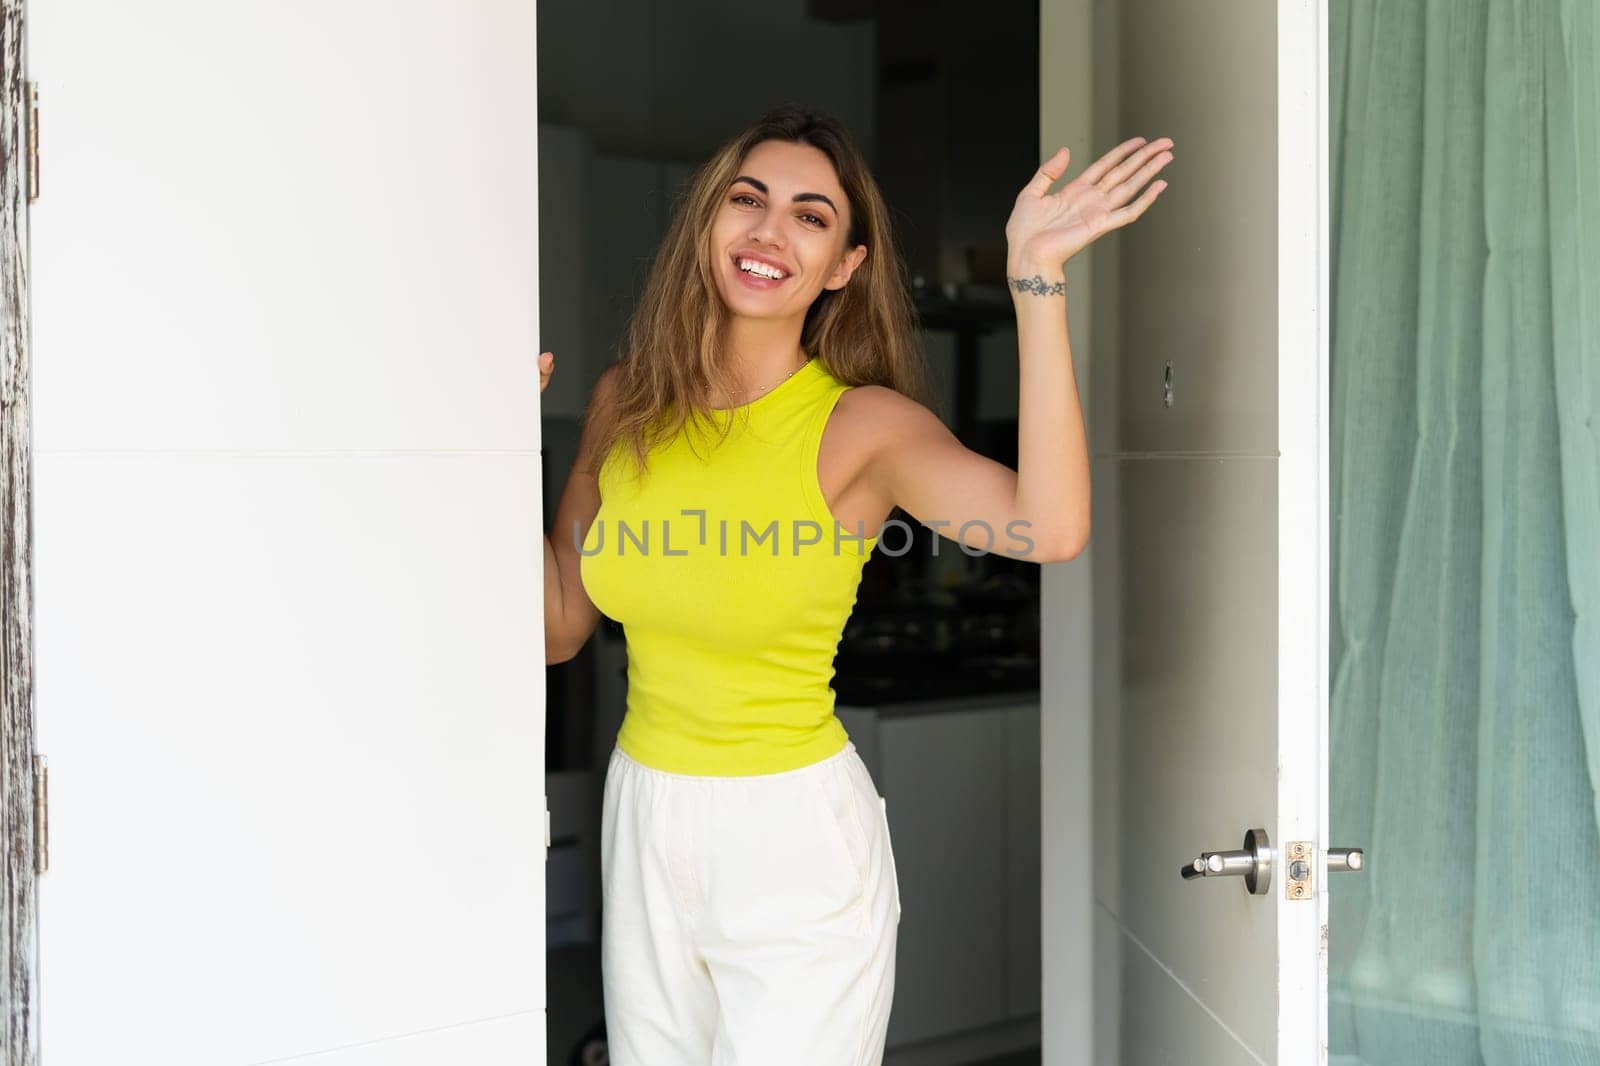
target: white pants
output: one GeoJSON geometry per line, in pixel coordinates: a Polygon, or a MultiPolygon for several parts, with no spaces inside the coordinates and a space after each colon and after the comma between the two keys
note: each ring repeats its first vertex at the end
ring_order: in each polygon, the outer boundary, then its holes
{"type": "Polygon", "coordinates": [[[614,749],[605,782],[602,830],[602,968],[609,1058],[615,1066],[877,1066],[882,1059],[894,981],[894,962],[900,903],[884,803],[852,743],[839,754],[793,771],[738,777],[688,776],[651,769],[614,749]]]}

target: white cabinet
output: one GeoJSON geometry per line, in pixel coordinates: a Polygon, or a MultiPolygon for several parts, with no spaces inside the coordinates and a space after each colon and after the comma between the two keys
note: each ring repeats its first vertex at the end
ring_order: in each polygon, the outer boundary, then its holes
{"type": "Polygon", "coordinates": [[[839,714],[885,798],[902,898],[894,1003],[887,1036],[890,1047],[934,1039],[1034,1015],[1039,1012],[1039,705],[1036,699],[1010,705],[989,699],[880,709],[839,708],[839,714]]]}
{"type": "Polygon", "coordinates": [[[1004,709],[1006,743],[1007,917],[1006,928],[1008,941],[1007,1012],[1010,1019],[1038,1015],[1041,1009],[1041,783],[1040,704],[1033,702],[1004,709]]]}
{"type": "Polygon", "coordinates": [[[1006,744],[1002,717],[989,709],[881,719],[879,727],[881,765],[876,779],[886,799],[902,901],[895,998],[888,1036],[893,1043],[910,1042],[984,1025],[1003,1018],[1006,1010],[1007,947],[1004,867],[1007,847],[1004,775],[1006,744]]]}

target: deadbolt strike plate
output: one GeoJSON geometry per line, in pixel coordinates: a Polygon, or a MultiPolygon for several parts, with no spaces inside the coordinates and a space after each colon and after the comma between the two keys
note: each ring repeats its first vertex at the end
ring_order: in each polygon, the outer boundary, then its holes
{"type": "Polygon", "coordinates": [[[1286,898],[1292,900],[1309,899],[1313,897],[1314,853],[1312,842],[1289,842],[1285,854],[1285,886],[1286,898]]]}

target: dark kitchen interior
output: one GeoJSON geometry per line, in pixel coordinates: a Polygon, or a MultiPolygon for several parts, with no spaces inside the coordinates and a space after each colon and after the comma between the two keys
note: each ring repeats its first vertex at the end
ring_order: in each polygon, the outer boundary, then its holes
{"type": "MultiPolygon", "coordinates": [[[[556,352],[557,370],[543,401],[545,513],[552,516],[571,465],[588,391],[616,351],[678,186],[719,142],[770,105],[795,101],[834,113],[855,133],[890,204],[919,312],[941,417],[969,448],[1016,467],[1017,354],[1011,299],[1004,283],[1004,225],[1017,191],[1039,163],[1038,4],[1031,2],[982,5],[898,0],[802,0],[740,8],[704,0],[616,0],[539,6],[540,348],[556,352]]],[[[993,555],[973,556],[897,511],[917,539],[901,553],[899,531],[888,532],[867,567],[835,662],[837,710],[886,798],[904,901],[887,1063],[1039,1063],[1038,849],[1039,565],[993,555]]],[[[547,884],[549,1063],[600,1062],[598,835],[602,776],[626,702],[625,653],[621,626],[606,618],[581,654],[547,670],[547,779],[552,828],[547,884]]]]}

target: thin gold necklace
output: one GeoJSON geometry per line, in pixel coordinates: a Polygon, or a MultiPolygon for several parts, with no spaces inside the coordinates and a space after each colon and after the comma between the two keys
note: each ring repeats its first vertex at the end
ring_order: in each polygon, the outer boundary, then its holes
{"type": "Polygon", "coordinates": [[[761,386],[758,392],[765,393],[770,389],[775,388],[785,382],[801,369],[803,369],[810,361],[809,357],[777,383],[771,386],[761,386]]]}

